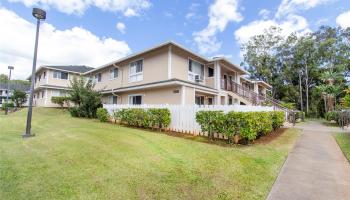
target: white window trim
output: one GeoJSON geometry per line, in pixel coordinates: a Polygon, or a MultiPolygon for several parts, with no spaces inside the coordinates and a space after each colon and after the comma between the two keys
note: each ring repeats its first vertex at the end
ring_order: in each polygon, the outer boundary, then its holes
{"type": "Polygon", "coordinates": [[[67,73],[67,79],[57,78],[54,77],[55,72],[59,72],[62,73],[62,72],[62,71],[54,70],[53,69],[52,78],[54,79],[65,80],[69,80],[70,78],[70,74],[67,72],[63,72],[64,73],[67,73]]]}
{"type": "Polygon", "coordinates": [[[189,77],[190,75],[194,77],[195,75],[199,75],[194,73],[190,71],[189,70],[189,66],[190,60],[194,61],[204,66],[203,76],[203,80],[200,82],[198,83],[203,84],[205,84],[206,77],[205,76],[205,69],[206,65],[201,62],[200,62],[197,60],[190,57],[188,57],[187,72],[188,70],[188,81],[195,82],[195,78],[194,80],[191,80],[189,77]]]}
{"type": "Polygon", "coordinates": [[[144,102],[144,98],[145,94],[131,94],[129,95],[128,96],[128,103],[129,105],[133,105],[134,104],[130,103],[130,97],[139,96],[143,97],[141,99],[141,106],[144,102]]]}
{"type": "Polygon", "coordinates": [[[94,75],[94,83],[99,83],[103,82],[102,79],[102,72],[99,72],[97,73],[94,75]],[[98,81],[96,78],[96,76],[97,74],[101,74],[101,81],[98,81]]]}
{"type": "Polygon", "coordinates": [[[109,80],[114,80],[118,79],[120,70],[119,67],[115,67],[115,65],[113,68],[109,70],[109,80]],[[115,69],[118,69],[118,73],[117,77],[113,78],[111,78],[111,71],[115,69]]]}
{"type": "Polygon", "coordinates": [[[143,76],[144,78],[143,74],[144,70],[144,59],[142,58],[134,60],[130,62],[129,61],[128,72],[128,83],[131,83],[143,81],[143,76]],[[131,63],[139,61],[142,60],[142,72],[139,72],[131,75],[130,73],[131,63]],[[132,76],[139,76],[137,75],[142,75],[142,76],[141,80],[131,81],[130,78],[132,76]]]}

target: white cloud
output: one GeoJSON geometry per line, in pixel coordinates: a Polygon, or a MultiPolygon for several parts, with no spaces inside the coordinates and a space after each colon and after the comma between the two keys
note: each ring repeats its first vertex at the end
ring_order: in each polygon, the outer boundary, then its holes
{"type": "MultiPolygon", "coordinates": [[[[115,40],[111,38],[100,38],[82,27],[74,27],[70,29],[62,30],[57,29],[51,24],[45,23],[41,25],[38,53],[38,62],[37,66],[44,65],[64,65],[69,64],[86,65],[96,67],[129,54],[131,51],[126,42],[115,40]]],[[[35,34],[35,24],[32,23],[20,17],[15,13],[9,10],[0,7],[0,25],[2,29],[0,32],[0,73],[7,73],[6,66],[11,65],[16,66],[13,73],[15,78],[25,78],[29,76],[31,71],[32,64],[35,34]]]]}
{"type": "Polygon", "coordinates": [[[267,19],[269,17],[270,13],[270,11],[266,9],[261,9],[259,12],[259,17],[260,15],[263,19],[267,19]]]}
{"type": "Polygon", "coordinates": [[[279,6],[278,10],[276,14],[276,17],[280,17],[284,15],[288,15],[292,13],[295,13],[300,10],[307,10],[311,8],[313,8],[320,5],[329,3],[335,1],[333,0],[283,0],[281,4],[279,6]]]}
{"type": "Polygon", "coordinates": [[[238,0],[216,0],[209,8],[209,14],[208,12],[209,19],[209,23],[206,28],[198,32],[194,32],[194,40],[201,54],[209,54],[215,52],[219,50],[221,46],[221,42],[217,41],[216,34],[219,32],[223,32],[229,22],[239,22],[243,20],[242,14],[238,12],[238,0]]]}
{"type": "Polygon", "coordinates": [[[61,12],[68,14],[73,14],[82,15],[89,7],[93,6],[105,11],[115,12],[119,12],[123,14],[127,17],[136,16],[143,10],[148,9],[151,5],[150,0],[7,0],[10,2],[19,2],[23,3],[27,7],[39,6],[47,8],[54,8],[61,12]]]}
{"type": "Polygon", "coordinates": [[[348,12],[345,12],[339,15],[336,19],[336,21],[337,25],[342,26],[340,27],[345,28],[350,27],[350,11],[346,11],[348,12]]]}
{"type": "Polygon", "coordinates": [[[242,26],[237,30],[235,31],[234,36],[235,34],[235,39],[241,44],[242,44],[248,41],[250,37],[264,33],[264,31],[272,26],[279,27],[282,29],[282,33],[281,31],[282,36],[288,36],[290,33],[295,32],[304,33],[310,31],[309,29],[307,20],[303,17],[296,15],[288,15],[284,20],[280,21],[276,20],[277,19],[264,20],[260,20],[254,21],[246,25],[242,26]]]}
{"type": "Polygon", "coordinates": [[[120,22],[119,21],[116,25],[117,30],[118,30],[120,33],[125,34],[126,30],[126,27],[124,23],[120,22]]]}
{"type": "Polygon", "coordinates": [[[198,9],[200,5],[201,4],[196,3],[192,3],[188,9],[188,12],[185,17],[187,20],[196,19],[200,18],[200,15],[197,14],[198,9]]]}

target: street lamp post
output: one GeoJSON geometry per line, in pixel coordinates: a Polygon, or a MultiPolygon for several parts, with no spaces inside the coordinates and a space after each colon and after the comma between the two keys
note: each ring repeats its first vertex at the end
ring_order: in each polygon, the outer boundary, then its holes
{"type": "Polygon", "coordinates": [[[7,93],[6,102],[5,113],[7,116],[8,112],[8,103],[9,99],[10,85],[11,75],[11,71],[15,68],[12,66],[8,66],[9,71],[9,75],[7,83],[7,93]]]}
{"type": "Polygon", "coordinates": [[[31,137],[35,135],[31,133],[32,109],[33,99],[33,98],[35,79],[36,64],[37,58],[37,53],[38,45],[39,33],[40,21],[46,19],[46,13],[44,10],[37,8],[33,8],[32,15],[37,19],[36,36],[35,41],[34,54],[32,70],[31,81],[30,93],[29,98],[28,112],[27,117],[26,130],[23,136],[23,138],[31,137]]]}

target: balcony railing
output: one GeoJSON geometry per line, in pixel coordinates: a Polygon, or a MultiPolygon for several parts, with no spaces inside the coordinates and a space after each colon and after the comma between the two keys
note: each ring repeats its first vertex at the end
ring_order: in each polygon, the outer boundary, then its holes
{"type": "Polygon", "coordinates": [[[237,83],[233,81],[222,79],[221,80],[221,89],[225,90],[230,91],[246,99],[252,103],[254,105],[267,105],[269,104],[280,109],[284,109],[284,108],[280,103],[278,100],[268,97],[264,96],[266,95],[256,93],[252,90],[237,83]]]}

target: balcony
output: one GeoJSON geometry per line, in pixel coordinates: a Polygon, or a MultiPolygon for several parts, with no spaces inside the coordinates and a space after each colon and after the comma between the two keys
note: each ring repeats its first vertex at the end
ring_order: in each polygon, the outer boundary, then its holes
{"type": "Polygon", "coordinates": [[[225,90],[230,91],[248,100],[249,101],[254,105],[271,105],[280,109],[285,109],[281,106],[281,102],[275,99],[268,97],[265,95],[256,93],[252,90],[237,83],[236,82],[224,79],[221,79],[221,89],[225,90]]]}

